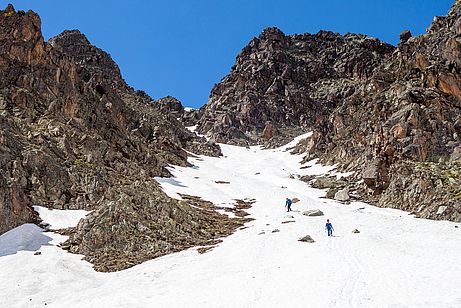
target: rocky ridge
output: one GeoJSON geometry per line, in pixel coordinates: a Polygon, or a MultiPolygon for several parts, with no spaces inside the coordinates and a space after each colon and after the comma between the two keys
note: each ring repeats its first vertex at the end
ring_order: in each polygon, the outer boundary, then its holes
{"type": "Polygon", "coordinates": [[[208,135],[213,141],[241,145],[251,145],[271,142],[275,146],[285,139],[313,127],[317,123],[322,122],[341,101],[355,93],[357,84],[371,76],[384,59],[393,52],[394,47],[372,38],[363,35],[349,34],[342,36],[334,32],[322,31],[316,34],[286,35],[277,28],[267,28],[258,38],[253,38],[237,57],[236,62],[231,71],[219,84],[213,87],[208,103],[198,112],[199,116],[197,131],[208,135]]]}

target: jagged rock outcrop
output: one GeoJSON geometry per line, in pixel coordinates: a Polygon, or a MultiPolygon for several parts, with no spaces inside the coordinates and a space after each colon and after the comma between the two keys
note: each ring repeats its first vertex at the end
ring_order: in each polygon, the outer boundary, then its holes
{"type": "Polygon", "coordinates": [[[212,89],[208,103],[201,109],[197,131],[210,136],[213,141],[242,145],[247,145],[267,142],[272,139],[272,145],[277,144],[284,139],[312,127],[326,118],[337,105],[356,91],[356,85],[373,74],[375,70],[395,48],[378,40],[363,35],[347,34],[343,36],[336,33],[321,31],[314,35],[307,34],[299,35],[286,35],[276,28],[268,28],[257,38],[253,38],[237,57],[236,63],[228,76],[212,89]]]}
{"type": "Polygon", "coordinates": [[[76,231],[71,233],[70,239],[63,244],[63,248],[75,253],[84,254],[86,260],[94,264],[95,269],[101,271],[117,271],[166,254],[180,251],[193,246],[211,245],[221,242],[220,238],[231,234],[249,220],[245,218],[232,218],[209,209],[196,203],[212,203],[202,200],[190,200],[186,198],[182,201],[173,200],[160,191],[157,186],[152,183],[146,183],[138,182],[136,191],[129,187],[123,187],[116,191],[118,198],[98,208],[88,215],[86,219],[80,221],[76,231]],[[190,205],[194,204],[194,210],[190,205]]]}
{"type": "Polygon", "coordinates": [[[83,34],[76,30],[66,31],[45,43],[41,33],[39,16],[33,12],[17,11],[10,5],[0,13],[0,234],[24,222],[35,222],[39,219],[30,205],[40,205],[52,208],[69,209],[92,209],[96,211],[72,233],[69,248],[88,255],[96,254],[91,249],[98,249],[103,253],[111,247],[111,253],[132,252],[130,258],[121,259],[116,267],[98,263],[98,269],[114,270],[136,264],[146,258],[181,249],[181,245],[172,241],[174,236],[191,237],[183,247],[205,242],[218,236],[214,230],[220,226],[217,218],[203,216],[199,210],[165,196],[153,176],[168,176],[167,164],[187,165],[187,151],[215,156],[220,155],[219,147],[188,131],[176,118],[174,113],[162,109],[163,103],[154,101],[141,91],[136,91],[125,83],[116,64],[107,53],[92,45],[83,34]],[[161,246],[156,244],[159,238],[167,229],[172,237],[163,237],[161,246]],[[144,241],[143,245],[130,240],[133,233],[144,241]],[[132,247],[136,247],[139,258],[134,257],[132,247]],[[136,223],[149,224],[146,230],[136,223]]]}
{"type": "Polygon", "coordinates": [[[177,118],[179,118],[184,114],[185,110],[185,109],[180,101],[175,98],[170,96],[166,96],[158,100],[156,105],[160,111],[161,111],[167,114],[171,114],[177,118]]]}

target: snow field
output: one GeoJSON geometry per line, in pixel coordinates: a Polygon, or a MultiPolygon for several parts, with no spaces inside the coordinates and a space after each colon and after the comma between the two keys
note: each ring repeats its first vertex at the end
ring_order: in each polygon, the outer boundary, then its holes
{"type": "MultiPolygon", "coordinates": [[[[0,307],[44,307],[86,307],[461,307],[461,294],[458,290],[461,280],[461,230],[454,228],[455,223],[417,219],[402,211],[376,208],[362,203],[343,204],[321,198],[325,192],[310,187],[290,175],[320,174],[332,170],[312,163],[310,168],[300,170],[302,156],[291,154],[285,150],[294,143],[274,150],[262,150],[258,147],[244,148],[222,145],[224,157],[218,158],[205,157],[191,158],[192,168],[170,167],[174,178],[158,180],[169,195],[178,198],[180,193],[198,196],[222,206],[233,206],[235,199],[257,199],[248,211],[255,220],[247,223],[248,228],[235,232],[211,251],[201,255],[192,249],[159,258],[120,272],[112,273],[97,273],[78,255],[69,254],[54,245],[66,239],[60,235],[33,230],[30,237],[50,236],[52,241],[41,244],[42,255],[36,256],[27,249],[20,249],[14,254],[0,255],[0,289],[5,296],[0,297],[0,307]],[[286,213],[284,207],[285,197],[298,198],[302,201],[291,205],[294,212],[286,213]],[[319,217],[304,217],[301,212],[308,209],[321,209],[326,215],[319,217]],[[328,217],[335,228],[334,237],[327,237],[323,228],[328,217]],[[299,242],[298,238],[310,234],[316,242],[311,244],[299,242]],[[362,233],[356,234],[350,232],[357,228],[362,233]],[[226,181],[230,184],[218,184],[214,181],[226,181]]],[[[5,234],[0,237],[0,250],[9,244],[21,246],[5,234]]],[[[58,223],[49,218],[51,226],[58,223]]]]}

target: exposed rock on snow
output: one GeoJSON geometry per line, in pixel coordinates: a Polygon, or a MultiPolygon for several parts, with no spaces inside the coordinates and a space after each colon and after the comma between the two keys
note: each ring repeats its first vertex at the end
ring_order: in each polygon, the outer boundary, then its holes
{"type": "Polygon", "coordinates": [[[338,180],[333,176],[320,176],[316,178],[312,184],[312,187],[321,189],[328,188],[334,188],[338,186],[338,180]]]}
{"type": "Polygon", "coordinates": [[[307,235],[303,237],[298,240],[298,241],[310,243],[314,243],[316,241],[309,235],[307,235]]]}
{"type": "Polygon", "coordinates": [[[313,210],[308,210],[303,212],[302,214],[306,216],[323,216],[324,214],[321,210],[317,209],[313,210]]]}
{"type": "Polygon", "coordinates": [[[361,232],[357,229],[355,229],[351,232],[354,233],[359,233],[361,232]]]}
{"type": "Polygon", "coordinates": [[[220,242],[221,238],[229,235],[252,219],[237,214],[244,210],[231,208],[236,212],[236,218],[231,218],[216,211],[217,207],[212,203],[198,197],[183,195],[181,201],[171,200],[163,193],[148,192],[149,188],[140,183],[141,190],[133,194],[129,189],[118,202],[111,203],[94,211],[78,224],[76,231],[62,247],[72,252],[84,254],[85,259],[93,263],[96,270],[103,271],[117,271],[163,255],[186,249],[194,246],[209,245],[211,239],[215,243],[220,242]],[[122,246],[124,250],[116,248],[122,246]],[[149,201],[155,196],[155,200],[149,201]],[[122,219],[123,224],[119,223],[122,219]]]}
{"type": "Polygon", "coordinates": [[[447,206],[440,206],[437,211],[436,214],[439,215],[443,214],[447,209],[447,206]]]}
{"type": "Polygon", "coordinates": [[[349,201],[350,199],[349,192],[349,188],[345,187],[347,188],[340,190],[339,191],[335,193],[334,199],[338,201],[343,201],[341,202],[349,201]]]}
{"type": "Polygon", "coordinates": [[[327,192],[325,196],[325,197],[330,199],[334,199],[335,196],[338,191],[338,188],[330,188],[327,192]]]}

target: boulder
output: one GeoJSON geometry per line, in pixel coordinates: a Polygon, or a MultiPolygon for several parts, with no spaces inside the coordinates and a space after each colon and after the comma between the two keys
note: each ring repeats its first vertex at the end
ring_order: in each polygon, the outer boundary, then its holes
{"type": "Polygon", "coordinates": [[[436,213],[437,215],[441,215],[446,211],[447,207],[448,206],[439,206],[439,207],[436,213]]]}
{"type": "Polygon", "coordinates": [[[350,200],[349,189],[347,186],[345,189],[340,190],[335,194],[334,199],[338,201],[342,201],[343,202],[348,201],[350,200]]]}
{"type": "Polygon", "coordinates": [[[412,36],[412,35],[410,31],[411,30],[403,30],[400,34],[400,43],[406,43],[412,36]]]}
{"type": "Polygon", "coordinates": [[[313,210],[308,210],[303,212],[302,214],[306,216],[323,216],[324,214],[321,210],[317,209],[313,210]]]}
{"type": "Polygon", "coordinates": [[[325,196],[325,197],[330,199],[334,199],[335,195],[338,191],[338,189],[336,188],[330,188],[327,192],[325,196]]]}
{"type": "Polygon", "coordinates": [[[457,146],[453,151],[450,156],[450,160],[455,161],[461,161],[461,146],[457,146]]]}
{"type": "Polygon", "coordinates": [[[359,233],[361,232],[357,229],[355,229],[351,232],[356,234],[359,233]]]}
{"type": "Polygon", "coordinates": [[[314,243],[316,241],[309,235],[307,235],[303,237],[298,240],[298,241],[310,243],[314,243]]]}
{"type": "Polygon", "coordinates": [[[336,177],[332,177],[322,176],[317,178],[316,178],[313,184],[312,183],[312,187],[321,189],[328,188],[336,187],[337,186],[336,181],[337,183],[336,177]]]}
{"type": "Polygon", "coordinates": [[[365,168],[363,172],[362,177],[365,183],[368,187],[374,187],[376,183],[378,175],[378,169],[377,164],[373,163],[371,163],[365,168]]]}

